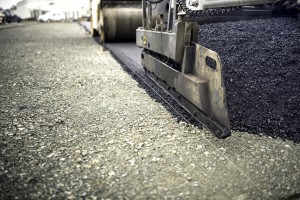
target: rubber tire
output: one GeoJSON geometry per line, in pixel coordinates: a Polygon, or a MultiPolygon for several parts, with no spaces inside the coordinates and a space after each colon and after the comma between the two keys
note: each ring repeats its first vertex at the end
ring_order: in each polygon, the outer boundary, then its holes
{"type": "Polygon", "coordinates": [[[91,35],[94,37],[98,37],[99,35],[99,31],[96,29],[92,28],[91,31],[91,35]]]}

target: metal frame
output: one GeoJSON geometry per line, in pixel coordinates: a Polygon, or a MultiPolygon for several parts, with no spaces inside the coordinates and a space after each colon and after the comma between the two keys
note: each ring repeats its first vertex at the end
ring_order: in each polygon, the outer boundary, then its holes
{"type": "Polygon", "coordinates": [[[182,8],[179,8],[176,0],[164,0],[160,1],[150,0],[142,0],[143,10],[143,27],[136,30],[136,44],[144,49],[142,53],[142,63],[148,75],[164,88],[185,108],[196,118],[219,138],[224,138],[230,135],[230,125],[227,108],[225,90],[222,72],[222,66],[220,58],[217,53],[198,44],[196,44],[198,35],[198,24],[190,21],[186,16],[188,9],[198,10],[210,8],[219,8],[235,6],[254,5],[259,4],[272,3],[276,0],[194,0],[178,1],[182,8]],[[213,66],[208,62],[209,58],[213,62],[213,66]],[[167,59],[167,63],[163,61],[167,59]]]}

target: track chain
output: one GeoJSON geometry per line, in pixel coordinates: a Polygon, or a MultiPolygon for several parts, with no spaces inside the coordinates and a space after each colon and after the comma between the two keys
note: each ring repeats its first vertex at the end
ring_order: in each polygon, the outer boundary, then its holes
{"type": "MultiPolygon", "coordinates": [[[[200,17],[217,16],[221,16],[227,13],[241,8],[240,6],[234,7],[219,8],[215,9],[197,10],[193,10],[189,9],[186,5],[186,0],[177,0],[177,2],[182,9],[186,14],[187,19],[188,18],[193,17],[200,17]]],[[[300,6],[298,3],[297,5],[297,0],[276,0],[274,4],[276,5],[274,6],[279,6],[283,8],[284,9],[297,9],[299,12],[300,10],[300,6]]]]}
{"type": "Polygon", "coordinates": [[[193,17],[201,17],[216,16],[220,16],[226,13],[239,9],[241,7],[235,7],[219,8],[215,9],[199,10],[192,10],[187,7],[186,4],[185,0],[177,0],[177,1],[179,5],[186,14],[187,19],[188,18],[193,17]]]}
{"type": "Polygon", "coordinates": [[[298,1],[296,0],[276,0],[275,2],[275,6],[278,6],[283,8],[284,9],[288,10],[293,9],[298,9],[296,10],[300,11],[300,4],[296,2],[298,1]]]}

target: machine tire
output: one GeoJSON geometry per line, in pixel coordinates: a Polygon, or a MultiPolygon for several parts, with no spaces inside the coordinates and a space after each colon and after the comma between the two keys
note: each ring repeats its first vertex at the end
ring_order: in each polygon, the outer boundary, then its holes
{"type": "Polygon", "coordinates": [[[99,36],[99,31],[96,29],[92,28],[91,30],[91,34],[94,38],[95,37],[99,36]]]}

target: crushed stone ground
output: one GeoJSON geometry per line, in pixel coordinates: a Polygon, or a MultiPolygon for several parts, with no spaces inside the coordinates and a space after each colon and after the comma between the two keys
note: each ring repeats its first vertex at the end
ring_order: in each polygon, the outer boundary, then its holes
{"type": "Polygon", "coordinates": [[[299,172],[300,166],[299,155],[300,145],[292,142],[238,132],[234,132],[232,137],[222,140],[217,139],[206,130],[180,122],[155,98],[150,96],[140,84],[132,78],[108,52],[103,52],[101,47],[76,23],[50,23],[0,30],[0,169],[0,199],[159,199],[277,199],[298,196],[300,187],[299,172]]]}

